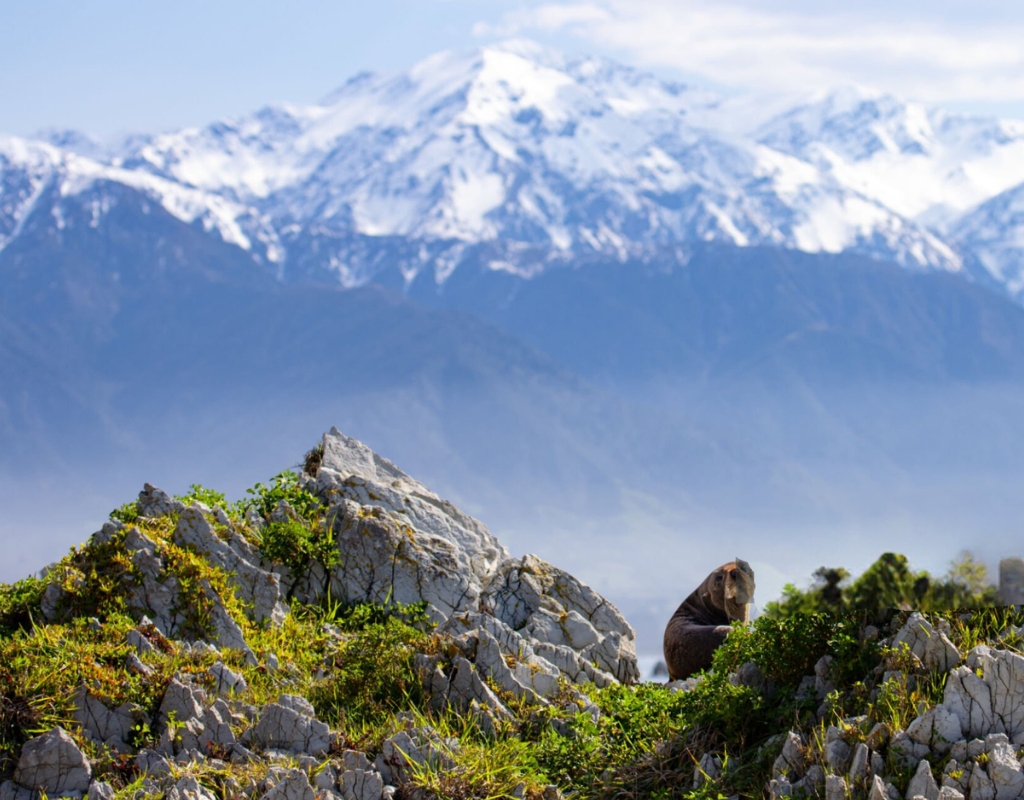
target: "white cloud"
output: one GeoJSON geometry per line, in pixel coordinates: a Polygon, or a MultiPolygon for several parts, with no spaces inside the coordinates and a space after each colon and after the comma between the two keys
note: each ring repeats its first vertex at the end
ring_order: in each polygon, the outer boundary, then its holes
{"type": "Polygon", "coordinates": [[[906,0],[862,6],[860,12],[822,10],[822,6],[784,9],[784,4],[775,4],[772,10],[733,0],[592,0],[581,2],[566,1],[521,6],[507,12],[497,25],[477,25],[478,35],[569,34],[596,46],[628,52],[637,63],[676,67],[728,85],[763,90],[825,89],[844,83],[861,83],[930,102],[979,101],[1013,102],[1024,99],[1024,21],[1020,13],[952,14],[949,9],[906,0]]]}

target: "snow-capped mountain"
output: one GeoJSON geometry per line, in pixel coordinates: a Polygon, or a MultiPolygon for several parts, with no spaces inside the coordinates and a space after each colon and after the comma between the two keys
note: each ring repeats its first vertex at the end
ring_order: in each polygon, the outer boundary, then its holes
{"type": "Polygon", "coordinates": [[[943,230],[943,226],[986,199],[1024,181],[1024,122],[961,116],[862,89],[845,89],[787,111],[762,126],[754,135],[760,143],[810,163],[849,189],[876,199],[900,215],[943,230]]]}
{"type": "MultiPolygon", "coordinates": [[[[596,257],[619,261],[651,259],[697,241],[776,246],[810,252],[853,252],[915,268],[960,271],[973,241],[964,220],[984,202],[1024,181],[1024,123],[967,118],[859,90],[845,90],[793,108],[744,134],[721,98],[602,59],[570,59],[531,43],[515,41],[466,53],[439,53],[398,76],[358,75],[316,106],[267,108],[242,118],[155,136],[138,136],[107,150],[69,132],[52,132],[47,143],[1,139],[0,247],[17,234],[18,220],[36,206],[42,186],[56,185],[62,197],[106,181],[131,186],[187,223],[196,224],[245,250],[287,281],[329,281],[355,287],[373,279],[385,268],[398,270],[406,282],[425,272],[440,284],[462,264],[529,276],[551,265],[596,257]]],[[[972,256],[1000,283],[1005,271],[972,256]]]]}
{"type": "Polygon", "coordinates": [[[958,220],[950,233],[966,252],[1000,285],[1014,298],[1024,297],[1024,184],[1020,184],[988,200],[958,220]]]}
{"type": "MultiPolygon", "coordinates": [[[[24,221],[46,201],[59,230],[62,226],[62,202],[64,198],[80,196],[106,183],[121,185],[137,191],[183,222],[198,225],[227,242],[250,252],[257,261],[275,262],[283,258],[278,238],[269,220],[253,207],[181,182],[166,179],[147,171],[127,168],[90,159],[43,142],[0,136],[0,250],[17,237],[24,221]]],[[[99,225],[110,204],[102,199],[94,197],[92,226],[99,225]]]]}

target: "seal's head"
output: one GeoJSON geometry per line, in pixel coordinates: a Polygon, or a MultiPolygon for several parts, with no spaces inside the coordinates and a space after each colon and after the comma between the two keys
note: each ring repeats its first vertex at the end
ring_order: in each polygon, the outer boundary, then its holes
{"type": "Polygon", "coordinates": [[[706,584],[709,596],[707,599],[716,607],[724,611],[730,620],[749,621],[749,607],[753,600],[755,585],[754,573],[749,564],[741,559],[736,560],[723,565],[713,572],[706,584]]]}

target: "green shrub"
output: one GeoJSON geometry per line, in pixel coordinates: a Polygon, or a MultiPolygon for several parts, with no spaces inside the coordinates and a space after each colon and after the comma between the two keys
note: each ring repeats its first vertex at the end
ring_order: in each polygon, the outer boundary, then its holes
{"type": "Polygon", "coordinates": [[[275,476],[269,485],[259,483],[245,492],[252,497],[241,500],[235,507],[242,512],[248,509],[253,509],[264,518],[269,518],[281,501],[286,501],[299,516],[311,523],[323,514],[323,508],[318,498],[299,484],[299,476],[291,471],[285,471],[275,476]]]}
{"type": "Polygon", "coordinates": [[[803,614],[852,612],[870,614],[886,609],[933,611],[948,611],[964,608],[992,607],[998,605],[995,587],[988,585],[986,568],[966,550],[951,564],[946,576],[934,578],[925,571],[912,571],[906,556],[886,552],[861,575],[851,582],[849,572],[841,567],[822,567],[815,572],[812,586],[804,591],[791,584],[785,585],[782,600],[766,603],[764,615],[781,618],[788,618],[803,614]]]}
{"type": "Polygon", "coordinates": [[[199,484],[191,484],[189,488],[189,492],[183,495],[175,495],[175,498],[187,506],[197,501],[211,508],[218,507],[226,509],[229,508],[225,495],[220,492],[206,488],[199,484]]]}
{"type": "Polygon", "coordinates": [[[304,570],[314,562],[319,562],[328,569],[340,563],[340,556],[335,543],[332,529],[324,526],[322,520],[311,529],[302,521],[294,519],[269,522],[259,534],[259,548],[263,557],[269,561],[286,565],[294,572],[298,573],[304,570]]]}
{"type": "Polygon", "coordinates": [[[46,584],[42,579],[30,577],[11,584],[0,584],[0,637],[7,637],[19,630],[26,630],[30,628],[39,612],[40,603],[46,584]]]}
{"type": "Polygon", "coordinates": [[[113,510],[109,515],[111,519],[119,521],[127,525],[134,524],[139,518],[139,513],[138,506],[136,501],[132,501],[121,506],[113,510]]]}

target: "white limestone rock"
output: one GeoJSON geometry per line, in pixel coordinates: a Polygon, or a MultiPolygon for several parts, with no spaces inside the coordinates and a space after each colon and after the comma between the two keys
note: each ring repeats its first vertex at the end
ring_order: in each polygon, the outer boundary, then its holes
{"type": "Polygon", "coordinates": [[[68,733],[58,727],[28,741],[23,748],[13,775],[14,782],[20,786],[45,793],[52,798],[62,797],[79,798],[88,790],[91,780],[92,770],[88,760],[68,733]]]}
{"type": "Polygon", "coordinates": [[[226,666],[219,661],[209,669],[208,674],[214,683],[214,692],[221,697],[227,697],[244,692],[247,688],[247,683],[243,677],[226,666]]]}
{"type": "Polygon", "coordinates": [[[426,764],[426,755],[420,749],[408,731],[401,731],[384,741],[381,752],[375,761],[375,768],[382,776],[386,783],[395,785],[409,781],[409,768],[414,764],[418,766],[426,764]]]}
{"type": "Polygon", "coordinates": [[[825,763],[833,772],[842,774],[846,772],[850,764],[851,752],[850,745],[839,737],[826,741],[824,749],[824,757],[825,763]]]}
{"type": "Polygon", "coordinates": [[[362,443],[333,429],[322,438],[323,453],[316,479],[316,492],[331,506],[345,498],[361,505],[376,507],[401,520],[416,532],[448,541],[466,556],[470,573],[478,584],[485,580],[510,554],[484,525],[439,496],[362,443]]]}
{"type": "Polygon", "coordinates": [[[151,617],[152,623],[165,637],[177,628],[174,610],[178,594],[178,581],[172,576],[164,574],[165,565],[158,552],[157,544],[147,537],[136,527],[131,527],[126,535],[124,545],[134,565],[141,575],[142,583],[131,588],[128,597],[129,606],[151,617]]]}
{"type": "Polygon", "coordinates": [[[11,780],[7,780],[0,783],[0,800],[38,800],[40,794],[36,791],[20,786],[11,780]]]}
{"type": "Polygon", "coordinates": [[[217,796],[214,792],[200,784],[196,777],[191,775],[184,775],[164,794],[165,800],[217,800],[217,796]]]}
{"type": "Polygon", "coordinates": [[[125,660],[125,668],[131,673],[142,676],[147,677],[153,674],[154,670],[140,660],[137,654],[133,653],[129,653],[125,660]]]}
{"type": "Polygon", "coordinates": [[[362,506],[344,498],[331,507],[334,529],[343,558],[330,577],[331,596],[350,603],[367,602],[383,603],[394,602],[408,604],[426,600],[436,621],[441,622],[458,610],[476,605],[480,590],[469,555],[461,550],[457,544],[437,535],[415,529],[403,519],[378,507],[362,506]]]}
{"type": "Polygon", "coordinates": [[[588,586],[562,570],[532,555],[518,559],[510,559],[503,563],[485,586],[479,602],[509,626],[530,638],[555,645],[569,644],[573,638],[580,640],[585,636],[579,631],[584,623],[591,629],[596,642],[585,647],[580,653],[584,659],[595,662],[621,682],[631,683],[639,679],[633,629],[613,605],[588,586]],[[574,610],[577,616],[571,617],[575,632],[570,633],[562,627],[574,610]],[[560,621],[557,628],[552,626],[551,615],[557,616],[560,621]]]}
{"type": "Polygon", "coordinates": [[[156,649],[150,641],[138,629],[134,629],[128,632],[126,639],[128,644],[134,648],[139,656],[148,656],[156,653],[156,649]]]}
{"type": "Polygon", "coordinates": [[[927,711],[915,720],[907,727],[906,734],[910,739],[928,748],[941,755],[946,754],[955,742],[959,741],[962,732],[960,718],[945,707],[941,705],[927,711]]]}
{"type": "Polygon", "coordinates": [[[892,736],[890,743],[890,750],[911,768],[916,768],[919,761],[931,752],[928,746],[915,741],[908,736],[905,731],[896,731],[892,736]]]}
{"type": "MultiPolygon", "coordinates": [[[[540,704],[546,702],[532,687],[532,681],[528,678],[523,683],[509,666],[496,639],[485,630],[478,630],[477,635],[478,639],[473,660],[477,670],[492,680],[499,688],[512,693],[517,697],[533,704],[540,704]]],[[[557,670],[555,670],[555,686],[557,689],[557,670]]],[[[523,672],[528,672],[530,668],[526,667],[523,672]]]]}
{"type": "Polygon", "coordinates": [[[971,669],[984,673],[985,669],[992,661],[992,649],[988,646],[983,644],[979,644],[968,653],[966,660],[966,665],[971,669]]]}
{"type": "MultiPolygon", "coordinates": [[[[381,775],[386,784],[397,785],[407,782],[410,778],[410,768],[414,765],[428,765],[437,770],[450,769],[454,767],[452,755],[459,747],[457,740],[440,736],[429,726],[400,731],[384,741],[381,751],[374,763],[374,767],[381,775]]],[[[384,791],[386,797],[387,786],[384,791]]]]}
{"type": "Polygon", "coordinates": [[[277,624],[283,621],[285,610],[281,602],[280,580],[277,575],[261,568],[259,551],[237,532],[229,528],[225,539],[218,536],[198,502],[182,511],[172,536],[174,542],[180,546],[184,546],[203,556],[213,565],[233,574],[242,599],[252,604],[254,620],[258,622],[269,620],[277,624]]]}
{"type": "Polygon", "coordinates": [[[912,653],[919,658],[925,668],[947,671],[958,664],[962,655],[944,633],[938,630],[918,612],[913,612],[905,623],[893,638],[892,645],[895,649],[906,643],[912,653]]]}
{"type": "Polygon", "coordinates": [[[167,687],[158,712],[159,719],[166,724],[172,717],[178,724],[194,719],[200,719],[203,715],[203,704],[206,698],[204,690],[188,681],[183,681],[176,675],[167,687]]]}
{"type": "MultiPolygon", "coordinates": [[[[551,687],[551,680],[560,673],[574,683],[594,682],[599,687],[607,686],[615,680],[610,674],[596,667],[578,652],[566,645],[556,645],[528,638],[523,631],[516,631],[495,616],[474,611],[464,611],[452,616],[439,628],[439,632],[448,633],[457,638],[475,635],[476,631],[483,630],[496,640],[502,653],[514,656],[518,663],[515,669],[518,680],[530,686],[539,694],[547,696],[551,687]],[[533,677],[527,679],[524,672],[528,668],[533,677]]],[[[476,658],[475,649],[468,655],[472,660],[476,658]]]]}
{"type": "Polygon", "coordinates": [[[942,786],[939,791],[938,800],[965,800],[964,794],[955,788],[950,786],[942,786]]]}
{"type": "Polygon", "coordinates": [[[908,786],[905,796],[907,800],[913,800],[917,797],[922,797],[926,800],[938,800],[939,792],[939,787],[934,777],[930,763],[923,759],[918,764],[916,771],[908,786]]]}
{"type": "Polygon", "coordinates": [[[988,759],[987,770],[994,787],[996,800],[1015,800],[1024,794],[1024,772],[1013,748],[1007,740],[994,742],[988,751],[988,759]]]}
{"type": "Polygon", "coordinates": [[[134,761],[135,770],[140,774],[158,776],[168,774],[172,771],[170,761],[162,754],[156,750],[148,749],[143,749],[137,755],[134,761]]]}
{"type": "Polygon", "coordinates": [[[94,741],[109,747],[120,753],[130,753],[134,750],[128,743],[134,728],[141,725],[148,725],[150,721],[142,708],[132,703],[125,703],[115,709],[110,709],[98,698],[90,694],[86,686],[80,685],[75,694],[75,719],[87,736],[94,741]]]}
{"type": "Polygon", "coordinates": [[[446,702],[458,708],[468,709],[473,701],[486,708],[498,719],[511,719],[512,715],[482,679],[472,663],[458,655],[452,662],[452,674],[447,680],[447,687],[441,688],[440,694],[445,697],[446,702]]]}
{"type": "Polygon", "coordinates": [[[991,732],[1005,733],[1012,739],[1024,733],[1024,656],[1005,650],[991,650],[991,663],[985,671],[984,680],[990,686],[993,717],[1000,723],[991,732]]]}
{"type": "Polygon", "coordinates": [[[975,653],[975,660],[984,671],[984,678],[980,677],[966,666],[952,670],[947,681],[942,705],[958,717],[964,736],[983,737],[991,733],[1004,733],[1013,740],[1024,736],[1024,657],[1012,652],[1003,650],[990,650],[986,653],[975,653]]]}
{"type": "Polygon", "coordinates": [[[729,674],[729,681],[732,686],[743,686],[755,689],[756,691],[761,692],[765,689],[766,683],[763,672],[754,661],[747,661],[739,667],[736,671],[729,674]]]}
{"type": "Polygon", "coordinates": [[[197,750],[201,752],[208,750],[212,744],[229,750],[237,741],[231,729],[232,715],[228,706],[222,699],[218,699],[209,707],[205,707],[206,693],[202,688],[175,677],[168,686],[159,710],[159,718],[164,727],[157,749],[162,754],[172,756],[197,750]]]}
{"type": "Polygon", "coordinates": [[[384,782],[382,776],[367,765],[368,769],[350,769],[341,774],[338,780],[339,793],[344,800],[381,800],[384,790],[384,782]]]}
{"type": "Polygon", "coordinates": [[[183,504],[152,484],[146,483],[137,500],[137,507],[140,517],[153,518],[180,513],[184,508],[183,504]]]}
{"type": "Polygon", "coordinates": [[[116,792],[112,785],[103,781],[93,781],[90,785],[86,797],[90,800],[114,800],[116,792]]]}
{"type": "Polygon", "coordinates": [[[854,747],[853,754],[848,775],[850,783],[855,785],[863,782],[867,780],[870,768],[870,751],[865,743],[861,742],[854,747]]]}
{"type": "MultiPolygon", "coordinates": [[[[533,556],[514,560],[482,524],[465,514],[359,442],[333,430],[323,438],[323,453],[315,478],[306,482],[328,506],[342,561],[324,581],[334,597],[347,602],[428,602],[430,616],[443,626],[459,615],[491,616],[490,634],[497,640],[503,655],[520,655],[524,643],[531,645],[532,657],[523,658],[535,677],[528,681],[520,671],[513,676],[518,683],[542,697],[553,692],[558,671],[574,682],[592,680],[602,686],[616,680],[631,682],[638,678],[633,630],[612,604],[580,581],[533,556]]],[[[302,587],[313,597],[323,589],[312,582],[302,587]]]]}
{"type": "Polygon", "coordinates": [[[802,737],[794,731],[789,731],[786,736],[781,753],[773,765],[773,776],[777,778],[785,777],[792,783],[803,776],[807,766],[806,757],[806,745],[802,737]]]}
{"type": "Polygon", "coordinates": [[[962,794],[967,792],[974,764],[970,762],[965,763],[959,762],[955,759],[950,759],[947,763],[944,769],[940,789],[947,786],[956,790],[962,794]]]}
{"type": "Polygon", "coordinates": [[[330,761],[317,771],[313,777],[312,784],[316,792],[329,791],[334,792],[337,788],[337,784],[339,773],[337,765],[330,761]]]}
{"type": "Polygon", "coordinates": [[[892,784],[885,781],[879,774],[874,774],[869,785],[868,800],[900,800],[900,796],[898,792],[892,784]]]}
{"type": "Polygon", "coordinates": [[[823,767],[817,764],[813,764],[808,767],[804,776],[791,785],[795,795],[807,797],[820,797],[825,784],[826,773],[823,767]]]}
{"type": "Polygon", "coordinates": [[[976,766],[972,771],[968,786],[968,796],[973,800],[995,800],[996,796],[996,792],[994,783],[985,770],[976,766]]]}
{"type": "Polygon", "coordinates": [[[943,706],[958,718],[963,736],[975,736],[984,735],[991,731],[995,720],[992,708],[991,690],[987,682],[980,678],[967,667],[959,667],[950,673],[944,691],[943,706]]]}
{"type": "Polygon", "coordinates": [[[710,753],[704,753],[694,768],[693,779],[692,785],[694,789],[700,788],[705,782],[715,780],[721,776],[722,772],[722,762],[721,758],[710,753]]]}
{"type": "Polygon", "coordinates": [[[842,776],[833,774],[827,774],[825,780],[825,800],[847,800],[848,794],[848,786],[846,781],[842,776]]]}
{"type": "Polygon", "coordinates": [[[263,800],[316,800],[316,796],[305,772],[300,769],[291,769],[263,796],[263,800]]]}
{"type": "Polygon", "coordinates": [[[198,746],[200,750],[208,750],[211,745],[216,745],[221,748],[230,749],[237,742],[231,727],[233,717],[227,703],[222,699],[218,698],[211,707],[204,709],[203,722],[203,730],[199,737],[198,746]]]}
{"type": "Polygon", "coordinates": [[[264,749],[279,749],[291,752],[317,756],[324,754],[330,746],[330,732],[328,726],[316,719],[314,709],[309,702],[300,696],[283,694],[278,702],[265,705],[256,726],[249,732],[250,742],[264,749]]]}

